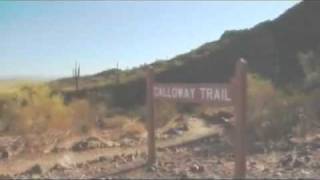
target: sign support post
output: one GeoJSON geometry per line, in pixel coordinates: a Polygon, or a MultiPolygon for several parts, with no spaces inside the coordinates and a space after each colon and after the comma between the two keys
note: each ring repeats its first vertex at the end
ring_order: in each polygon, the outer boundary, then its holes
{"type": "Polygon", "coordinates": [[[146,100],[147,110],[147,120],[148,140],[148,165],[151,165],[155,163],[156,159],[156,155],[155,138],[155,134],[154,115],[154,108],[153,91],[154,75],[153,70],[152,68],[148,68],[147,71],[147,80],[146,84],[147,88],[147,96],[146,100]]]}
{"type": "Polygon", "coordinates": [[[235,147],[235,162],[234,177],[237,178],[245,178],[246,174],[246,140],[245,136],[246,132],[246,114],[247,106],[246,108],[247,90],[247,63],[243,58],[236,62],[235,77],[233,80],[233,89],[235,101],[235,115],[236,125],[235,129],[236,137],[235,135],[236,140],[235,147]]]}

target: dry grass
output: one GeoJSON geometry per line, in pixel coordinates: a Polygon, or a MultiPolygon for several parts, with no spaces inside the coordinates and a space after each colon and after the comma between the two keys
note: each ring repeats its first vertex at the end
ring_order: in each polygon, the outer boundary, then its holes
{"type": "Polygon", "coordinates": [[[21,87],[25,86],[29,86],[38,85],[42,83],[42,81],[23,80],[22,80],[0,80],[0,96],[6,96],[11,95],[18,92],[19,91],[21,87]]]}
{"type": "Polygon", "coordinates": [[[146,132],[146,130],[144,124],[139,121],[135,120],[131,121],[130,121],[127,123],[122,127],[122,131],[124,132],[124,136],[132,137],[136,137],[141,135],[146,132]]]}
{"type": "Polygon", "coordinates": [[[141,137],[146,131],[145,124],[137,119],[132,119],[126,116],[120,115],[118,115],[112,116],[114,117],[104,119],[104,125],[103,125],[105,129],[108,129],[108,131],[112,132],[110,137],[113,139],[117,139],[123,137],[131,137],[129,138],[141,137]]]}
{"type": "Polygon", "coordinates": [[[130,122],[130,119],[128,117],[124,116],[117,115],[119,116],[114,116],[109,118],[105,118],[104,121],[104,128],[111,129],[119,129],[123,128],[126,124],[130,122]]]}
{"type": "Polygon", "coordinates": [[[169,122],[174,118],[175,118],[178,113],[176,104],[171,102],[164,101],[158,100],[155,104],[155,117],[156,127],[161,127],[165,125],[169,122]]]}
{"type": "Polygon", "coordinates": [[[14,90],[0,96],[0,110],[1,114],[0,117],[1,127],[11,126],[8,128],[1,128],[1,130],[5,130],[16,133],[42,133],[52,129],[63,130],[72,129],[78,131],[86,131],[92,124],[94,117],[89,103],[85,100],[76,100],[67,105],[64,102],[63,97],[57,94],[54,94],[48,86],[41,84],[35,84],[31,85],[26,85],[14,87],[14,90]]]}
{"type": "Polygon", "coordinates": [[[68,108],[70,112],[72,124],[73,125],[68,128],[72,127],[76,132],[84,133],[87,133],[94,125],[94,121],[96,117],[95,118],[95,113],[91,107],[88,101],[83,99],[75,99],[77,100],[73,100],[68,106],[68,108]]]}

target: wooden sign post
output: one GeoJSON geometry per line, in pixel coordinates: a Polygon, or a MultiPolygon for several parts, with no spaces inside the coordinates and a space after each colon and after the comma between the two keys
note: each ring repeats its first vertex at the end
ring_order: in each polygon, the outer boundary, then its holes
{"type": "Polygon", "coordinates": [[[238,179],[239,178],[245,178],[246,174],[246,140],[245,136],[246,130],[246,115],[247,107],[246,109],[247,103],[247,78],[246,80],[247,74],[247,64],[245,60],[244,59],[240,59],[236,64],[235,72],[235,76],[233,80],[232,81],[233,87],[233,91],[235,103],[235,114],[236,124],[235,131],[236,129],[235,136],[236,134],[235,155],[235,160],[234,177],[238,179]]]}
{"type": "Polygon", "coordinates": [[[147,80],[146,84],[147,86],[147,90],[146,94],[147,96],[146,100],[147,108],[147,122],[148,140],[148,164],[151,165],[155,163],[156,157],[155,137],[154,115],[154,104],[153,91],[154,77],[153,70],[149,68],[147,71],[147,80]]]}
{"type": "Polygon", "coordinates": [[[148,69],[146,80],[147,95],[146,102],[147,106],[148,134],[148,165],[155,163],[156,159],[155,133],[154,118],[154,99],[164,99],[169,101],[182,102],[205,103],[220,107],[225,106],[235,106],[236,128],[235,127],[236,133],[235,156],[234,178],[245,178],[246,170],[246,140],[245,136],[246,128],[245,122],[246,116],[246,91],[247,86],[246,75],[246,69],[247,63],[243,58],[236,62],[235,74],[230,83],[199,83],[195,84],[179,83],[158,83],[154,82],[154,77],[152,69],[148,69]]]}

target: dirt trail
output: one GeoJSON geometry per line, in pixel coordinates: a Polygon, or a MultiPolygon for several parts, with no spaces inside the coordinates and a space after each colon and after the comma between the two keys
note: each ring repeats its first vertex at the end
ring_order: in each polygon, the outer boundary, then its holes
{"type": "MultiPolygon", "coordinates": [[[[47,171],[55,165],[58,164],[62,165],[66,167],[71,167],[75,165],[80,163],[84,163],[89,161],[94,160],[102,156],[107,157],[114,157],[115,155],[126,154],[131,154],[137,152],[141,153],[147,151],[146,146],[142,146],[136,147],[123,147],[103,148],[88,150],[81,152],[74,152],[70,151],[55,153],[34,155],[21,157],[14,157],[10,159],[0,162],[0,174],[13,175],[19,174],[25,171],[33,166],[37,164],[41,166],[43,173],[47,171]]],[[[201,120],[192,122],[191,130],[185,133],[181,136],[174,138],[170,138],[167,140],[158,140],[157,144],[157,148],[165,148],[179,145],[194,141],[206,137],[221,133],[221,128],[218,126],[214,126],[208,127],[203,124],[201,120]]]]}

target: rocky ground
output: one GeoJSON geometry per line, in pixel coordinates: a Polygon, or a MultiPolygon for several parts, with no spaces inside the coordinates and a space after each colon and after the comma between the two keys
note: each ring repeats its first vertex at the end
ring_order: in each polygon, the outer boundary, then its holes
{"type": "MultiPolygon", "coordinates": [[[[158,151],[158,161],[153,167],[147,167],[133,168],[126,171],[124,170],[112,174],[102,173],[100,177],[105,177],[109,175],[114,178],[126,178],[130,177],[139,179],[142,178],[171,178],[175,179],[179,178],[231,178],[233,173],[234,161],[233,154],[230,147],[219,140],[219,136],[213,136],[188,144],[170,148],[166,148],[158,151]]],[[[271,152],[264,153],[262,152],[249,154],[247,161],[247,178],[311,178],[316,179],[320,177],[320,154],[319,139],[311,143],[307,144],[293,145],[292,149],[286,151],[278,150],[271,152]]]]}
{"type": "MultiPolygon", "coordinates": [[[[146,140],[144,136],[137,138],[124,137],[116,141],[105,139],[102,132],[80,137],[69,136],[63,140],[53,140],[56,138],[51,138],[51,142],[43,149],[41,154],[35,149],[33,154],[30,150],[26,151],[26,147],[31,147],[30,143],[24,143],[23,138],[19,137],[12,138],[6,137],[1,138],[1,145],[7,148],[1,148],[0,157],[0,170],[1,178],[119,178],[170,178],[174,179],[197,178],[231,178],[233,174],[234,163],[233,148],[226,138],[221,125],[215,125],[209,126],[200,120],[195,118],[191,118],[185,123],[178,123],[174,126],[170,126],[161,130],[157,135],[158,142],[157,161],[153,166],[146,166],[145,163],[147,159],[146,148],[146,140]],[[196,134],[202,131],[202,134],[196,134]]],[[[247,159],[247,178],[320,178],[320,135],[316,134],[307,140],[292,139],[272,145],[272,148],[265,148],[265,144],[259,143],[255,144],[251,143],[247,159]]]]}

